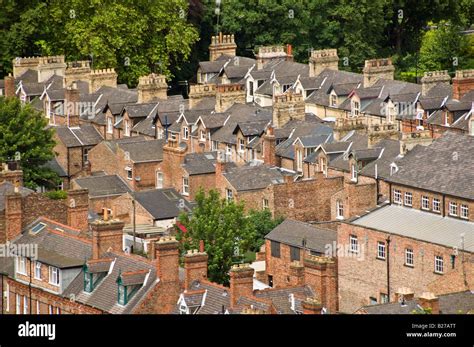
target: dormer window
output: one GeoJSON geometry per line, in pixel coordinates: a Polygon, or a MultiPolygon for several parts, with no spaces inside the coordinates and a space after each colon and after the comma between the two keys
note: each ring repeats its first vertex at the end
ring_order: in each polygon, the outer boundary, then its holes
{"type": "Polygon", "coordinates": [[[184,128],[183,126],[183,139],[187,140],[189,136],[189,129],[186,125],[184,128]]]}
{"type": "Polygon", "coordinates": [[[111,117],[107,117],[107,132],[108,134],[112,134],[113,132],[113,121],[111,117]]]}
{"type": "Polygon", "coordinates": [[[357,101],[353,100],[351,103],[351,109],[352,117],[356,117],[359,116],[360,110],[360,103],[357,101]]]}
{"type": "Polygon", "coordinates": [[[337,96],[333,91],[330,95],[330,106],[332,107],[336,107],[337,103],[337,96]]]}
{"type": "Polygon", "coordinates": [[[100,272],[96,273],[90,272],[89,266],[85,265],[84,266],[84,291],[90,293],[94,290],[105,276],[106,276],[107,272],[100,272]]]}
{"type": "Polygon", "coordinates": [[[127,286],[123,284],[122,283],[121,279],[119,277],[118,284],[118,297],[117,299],[119,304],[125,306],[129,302],[140,287],[140,285],[131,285],[127,286]]]}
{"type": "Polygon", "coordinates": [[[206,132],[204,130],[200,130],[200,139],[201,141],[205,141],[206,139],[206,132]]]}

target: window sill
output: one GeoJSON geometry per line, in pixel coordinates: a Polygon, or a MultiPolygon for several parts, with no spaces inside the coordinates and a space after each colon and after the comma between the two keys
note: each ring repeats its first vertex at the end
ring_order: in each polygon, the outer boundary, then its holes
{"type": "Polygon", "coordinates": [[[60,284],[56,284],[51,282],[48,282],[48,284],[58,287],[60,286],[60,284]]]}
{"type": "Polygon", "coordinates": [[[337,216],[336,219],[339,220],[343,220],[346,219],[342,216],[337,216]]]}
{"type": "Polygon", "coordinates": [[[376,260],[385,261],[386,261],[386,258],[383,258],[378,256],[377,255],[376,260]]]}
{"type": "Polygon", "coordinates": [[[182,192],[181,194],[184,196],[189,196],[189,193],[182,192]]]}
{"type": "Polygon", "coordinates": [[[444,275],[444,273],[442,272],[433,271],[434,274],[437,275],[444,275]]]}
{"type": "Polygon", "coordinates": [[[404,266],[410,268],[414,268],[414,265],[404,263],[404,266]]]}

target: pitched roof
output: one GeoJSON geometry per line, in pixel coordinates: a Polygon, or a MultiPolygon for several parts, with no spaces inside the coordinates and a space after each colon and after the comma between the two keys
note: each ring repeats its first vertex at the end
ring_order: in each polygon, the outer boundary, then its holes
{"type": "Polygon", "coordinates": [[[104,140],[100,134],[93,125],[89,124],[82,124],[78,127],[71,127],[63,126],[55,127],[56,133],[59,138],[64,144],[67,148],[68,147],[93,146],[104,140]]]}
{"type": "Polygon", "coordinates": [[[162,161],[163,157],[163,146],[164,140],[160,139],[154,140],[128,141],[109,141],[109,146],[113,147],[115,142],[124,152],[128,152],[130,160],[135,163],[155,161],[162,161]]]}
{"type": "Polygon", "coordinates": [[[315,251],[324,255],[326,245],[331,244],[337,240],[337,233],[332,230],[326,229],[310,224],[293,220],[287,219],[280,224],[266,235],[265,238],[269,240],[275,241],[299,248],[303,248],[303,240],[306,240],[306,248],[315,251]]]}
{"type": "Polygon", "coordinates": [[[263,189],[273,184],[283,183],[284,181],[283,175],[279,168],[270,166],[265,164],[259,165],[252,165],[236,166],[232,167],[223,173],[224,176],[231,185],[238,191],[243,191],[263,189]]]}
{"type": "Polygon", "coordinates": [[[215,165],[217,156],[217,152],[205,152],[201,153],[190,153],[186,154],[183,165],[182,166],[185,171],[190,175],[195,175],[215,173],[215,165]]]}
{"type": "Polygon", "coordinates": [[[474,167],[474,137],[466,135],[450,132],[446,132],[443,136],[435,140],[431,145],[413,153],[408,153],[403,159],[398,162],[399,170],[387,179],[391,182],[428,190],[463,198],[474,200],[474,171],[466,169],[474,167]]]}
{"type": "Polygon", "coordinates": [[[301,313],[301,307],[297,307],[296,304],[293,310],[292,305],[290,298],[290,295],[297,296],[302,298],[313,297],[315,293],[309,286],[305,285],[305,286],[294,287],[284,288],[271,288],[258,291],[255,292],[255,297],[270,300],[275,308],[278,314],[295,314],[297,308],[301,313]]]}
{"type": "Polygon", "coordinates": [[[148,211],[154,220],[159,220],[175,218],[182,212],[189,213],[192,209],[192,205],[179,193],[173,188],[167,188],[165,189],[155,189],[131,193],[136,201],[147,211],[148,211]]]}
{"type": "Polygon", "coordinates": [[[128,192],[131,192],[131,190],[127,184],[123,180],[120,176],[116,175],[101,175],[99,176],[92,176],[80,178],[75,179],[75,183],[79,185],[82,188],[87,188],[89,191],[89,195],[91,198],[95,198],[99,197],[121,195],[128,192]]]}

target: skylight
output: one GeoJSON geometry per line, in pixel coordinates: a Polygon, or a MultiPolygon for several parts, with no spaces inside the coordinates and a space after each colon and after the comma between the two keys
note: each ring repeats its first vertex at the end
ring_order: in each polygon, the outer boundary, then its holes
{"type": "Polygon", "coordinates": [[[47,224],[39,222],[41,223],[39,223],[32,227],[30,231],[32,234],[36,234],[41,231],[47,226],[45,225],[47,224]]]}

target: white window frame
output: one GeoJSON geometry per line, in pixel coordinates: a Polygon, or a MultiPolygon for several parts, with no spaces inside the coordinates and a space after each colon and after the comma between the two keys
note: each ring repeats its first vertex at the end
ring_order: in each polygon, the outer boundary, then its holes
{"type": "Polygon", "coordinates": [[[41,275],[41,271],[42,263],[38,261],[35,261],[35,266],[34,279],[40,280],[42,279],[41,275]],[[39,275],[38,273],[39,270],[39,275]]]}
{"type": "Polygon", "coordinates": [[[26,258],[21,256],[19,256],[15,259],[17,259],[17,273],[23,275],[27,275],[26,266],[26,258]]]}
{"type": "Polygon", "coordinates": [[[239,140],[239,152],[242,153],[245,151],[245,140],[241,138],[239,140]]]}
{"type": "Polygon", "coordinates": [[[226,189],[226,198],[227,202],[229,202],[233,201],[234,197],[233,196],[233,191],[230,189],[226,189]]]}
{"type": "Polygon", "coordinates": [[[60,269],[53,266],[49,266],[49,284],[57,286],[61,285],[60,284],[60,269]]]}
{"type": "Polygon", "coordinates": [[[460,209],[460,217],[464,219],[468,219],[469,217],[469,206],[465,204],[461,204],[460,209]]]}
{"type": "Polygon", "coordinates": [[[36,313],[39,314],[40,314],[40,302],[37,298],[36,303],[36,313]]]}
{"type": "Polygon", "coordinates": [[[449,215],[452,216],[458,216],[458,204],[455,202],[451,202],[453,201],[449,202],[449,215]]]}
{"type": "Polygon", "coordinates": [[[336,107],[337,103],[337,96],[333,91],[330,95],[330,103],[331,107],[336,107]]]}
{"type": "Polygon", "coordinates": [[[344,205],[343,201],[338,199],[336,202],[336,219],[343,220],[344,218],[344,205]]]}
{"type": "Polygon", "coordinates": [[[410,192],[405,192],[404,197],[404,205],[407,206],[411,207],[413,204],[413,194],[410,192]]]}
{"type": "Polygon", "coordinates": [[[113,121],[111,117],[107,117],[107,133],[109,134],[113,134],[113,121]]]}
{"type": "Polygon", "coordinates": [[[359,254],[359,250],[358,237],[355,235],[350,235],[350,239],[349,237],[350,243],[350,252],[359,254]]]}
{"type": "Polygon", "coordinates": [[[406,248],[405,251],[405,265],[408,266],[413,267],[414,265],[414,250],[410,248],[406,248]]]}
{"type": "Polygon", "coordinates": [[[163,188],[164,176],[162,171],[156,171],[156,189],[161,189],[163,188]]]}
{"type": "Polygon", "coordinates": [[[189,138],[189,127],[185,126],[183,128],[183,139],[186,140],[189,138]]]}
{"type": "Polygon", "coordinates": [[[17,314],[21,314],[21,296],[18,294],[16,294],[15,300],[16,298],[16,303],[15,307],[16,311],[15,313],[17,314]]]}
{"type": "Polygon", "coordinates": [[[9,283],[6,283],[6,289],[5,287],[6,297],[5,295],[6,303],[6,312],[9,312],[10,310],[10,292],[9,283]]]}
{"type": "Polygon", "coordinates": [[[133,169],[131,167],[127,167],[125,168],[127,180],[133,180],[133,169]]]}
{"type": "Polygon", "coordinates": [[[433,198],[433,211],[439,213],[441,212],[441,203],[440,199],[436,198],[433,198]]]}
{"type": "Polygon", "coordinates": [[[321,172],[325,175],[323,176],[327,177],[327,161],[326,157],[321,157],[320,160],[321,172]]]}
{"type": "Polygon", "coordinates": [[[353,100],[352,102],[351,100],[351,113],[352,117],[356,117],[359,116],[360,112],[360,102],[358,101],[353,100]]]}
{"type": "Polygon", "coordinates": [[[204,134],[206,134],[205,130],[202,130],[201,128],[200,133],[200,141],[205,141],[206,139],[206,135],[204,134]]]}
{"type": "Polygon", "coordinates": [[[442,274],[444,273],[444,260],[442,256],[435,256],[435,273],[442,274]]]}
{"type": "Polygon", "coordinates": [[[218,141],[211,141],[211,151],[217,151],[218,149],[218,141]]]}
{"type": "Polygon", "coordinates": [[[301,149],[297,149],[296,153],[297,167],[297,171],[302,171],[303,167],[303,154],[301,149]]]}
{"type": "Polygon", "coordinates": [[[52,315],[53,313],[53,307],[50,303],[48,306],[48,314],[52,315]]]}
{"type": "Polygon", "coordinates": [[[23,296],[23,314],[29,314],[29,309],[28,311],[29,307],[28,298],[25,294],[25,296],[23,296]]]}
{"type": "Polygon", "coordinates": [[[267,209],[269,209],[269,200],[265,198],[263,198],[262,201],[262,205],[264,210],[267,209]]]}
{"type": "Polygon", "coordinates": [[[130,127],[129,120],[124,120],[124,135],[128,137],[130,136],[130,127]]]}
{"type": "Polygon", "coordinates": [[[393,194],[393,202],[396,204],[402,204],[402,194],[400,190],[396,189],[394,189],[393,194]]]}
{"type": "Polygon", "coordinates": [[[377,244],[377,258],[385,260],[386,258],[386,243],[382,241],[378,241],[377,244]]]}
{"type": "Polygon", "coordinates": [[[189,177],[187,176],[183,176],[182,183],[182,194],[188,196],[189,194],[189,177]]]}
{"type": "Polygon", "coordinates": [[[428,196],[422,196],[422,201],[421,208],[424,210],[429,210],[430,206],[430,200],[428,196]]]}
{"type": "Polygon", "coordinates": [[[356,166],[355,164],[351,164],[351,181],[353,182],[357,182],[357,178],[358,176],[356,166]]]}

